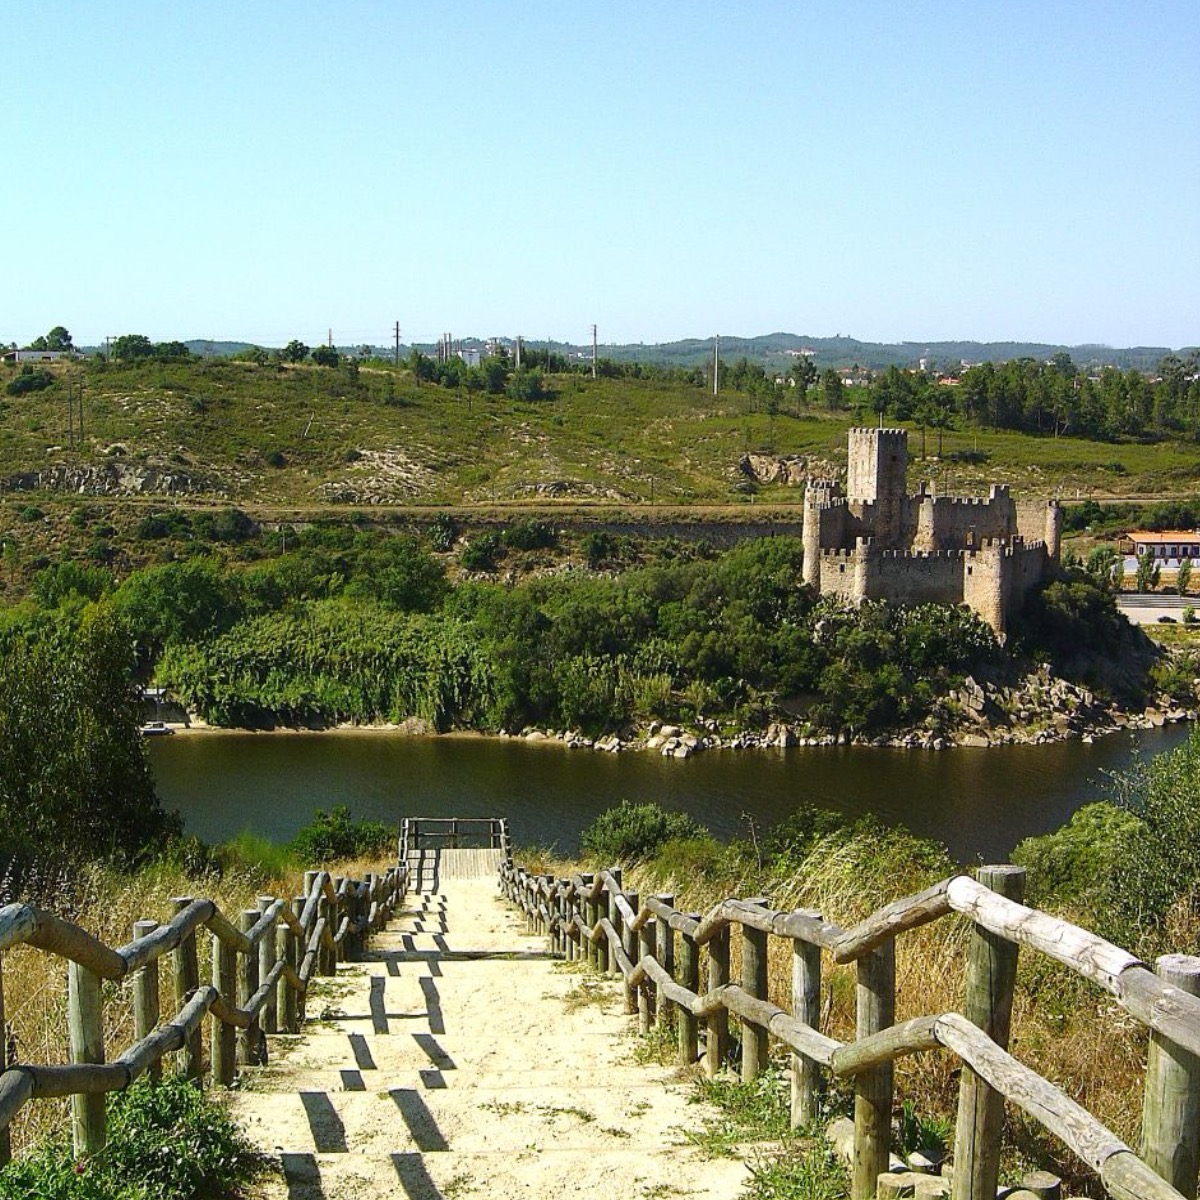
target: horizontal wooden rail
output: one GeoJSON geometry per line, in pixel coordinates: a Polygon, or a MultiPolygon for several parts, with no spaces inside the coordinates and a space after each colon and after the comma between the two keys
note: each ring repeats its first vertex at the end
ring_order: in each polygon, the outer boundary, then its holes
{"type": "MultiPolygon", "coordinates": [[[[1143,1142],[1167,1148],[1148,1163],[1049,1080],[1018,1061],[1006,1050],[1016,949],[1022,945],[1047,955],[1099,986],[1170,1047],[1191,1052],[1160,1069],[1186,1072],[1163,1089],[1184,1087],[1200,1102],[1200,1030],[1200,998],[1156,974],[1135,956],[1073,924],[1020,903],[977,880],[960,875],[888,904],[846,930],[810,910],[777,911],[762,902],[729,898],[699,917],[677,910],[669,897],[638,897],[624,887],[618,868],[563,879],[531,874],[507,861],[500,867],[500,889],[564,957],[583,957],[623,977],[629,1010],[662,1016],[673,1008],[679,1015],[680,1063],[694,1063],[698,1052],[693,1023],[703,1021],[708,1029],[710,1072],[722,1066],[725,1024],[731,1014],[743,1023],[752,1049],[751,1030],[762,1030],[793,1051],[793,1118],[812,1112],[816,1068],[856,1081],[854,1200],[874,1197],[877,1174],[887,1170],[894,1060],[907,1055],[949,1050],[963,1065],[962,1088],[974,1096],[974,1135],[959,1144],[955,1181],[955,1200],[993,1200],[1001,1124],[986,1115],[1006,1099],[1021,1108],[1094,1170],[1112,1196],[1125,1200],[1175,1200],[1195,1193],[1200,1130],[1148,1103],[1143,1142]],[[918,1017],[895,1025],[893,947],[895,938],[954,912],[970,918],[976,931],[971,946],[972,971],[978,959],[987,1004],[976,1014],[980,993],[968,977],[967,1012],[918,1017]],[[793,1013],[773,1004],[749,972],[759,953],[748,941],[740,983],[728,977],[730,934],[737,928],[744,939],[774,936],[790,939],[795,946],[793,1013]],[[821,950],[858,969],[858,1037],[841,1044],[816,1029],[821,950]],[[700,987],[699,951],[707,946],[709,988],[700,987]],[[994,965],[990,956],[1007,944],[1009,967],[994,965]]],[[[998,887],[1019,868],[981,868],[981,877],[998,887]]],[[[743,1076],[762,1065],[743,1049],[743,1076]]],[[[1200,991],[1200,959],[1191,962],[1200,991]]]]}
{"type": "Polygon", "coordinates": [[[32,904],[12,904],[0,908],[0,952],[24,945],[67,959],[71,976],[69,1007],[74,1063],[5,1065],[0,1047],[0,1166],[8,1157],[7,1129],[21,1108],[32,1099],[75,1096],[75,1149],[78,1154],[97,1152],[104,1144],[104,1110],[87,1099],[125,1088],[146,1071],[158,1071],[163,1056],[176,1051],[186,1072],[198,1074],[200,1025],[207,1015],[214,1020],[212,1067],[214,1081],[228,1086],[234,1079],[234,1059],[224,1029],[244,1031],[249,1043],[275,1030],[279,1012],[285,1013],[285,1031],[294,1032],[303,1018],[305,996],[313,974],[335,974],[337,964],[385,924],[409,887],[408,866],[403,862],[361,881],[335,880],[325,871],[307,873],[305,895],[293,901],[264,896],[260,910],[244,915],[240,929],[208,899],[180,899],[176,914],[165,923],[137,922],[135,939],[115,951],[80,927],[32,904]],[[133,977],[136,1042],[109,1063],[104,1063],[100,980],[118,981],[133,977]],[[159,1022],[158,961],[169,952],[176,956],[177,1013],[167,1021],[159,1022]],[[203,927],[210,933],[214,983],[201,986],[197,977],[196,933],[203,927]],[[242,975],[253,980],[252,989],[239,1000],[233,981],[242,975]],[[237,966],[238,960],[255,968],[247,974],[237,966]]]}

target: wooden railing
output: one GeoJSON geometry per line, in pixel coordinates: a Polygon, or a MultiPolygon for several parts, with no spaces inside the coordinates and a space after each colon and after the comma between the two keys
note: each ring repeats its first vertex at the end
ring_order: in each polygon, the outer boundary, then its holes
{"type": "Polygon", "coordinates": [[[511,852],[507,818],[431,817],[402,819],[399,843],[399,862],[406,862],[410,851],[426,849],[454,849],[478,847],[503,850],[507,859],[511,859],[511,852]]]}
{"type": "MultiPolygon", "coordinates": [[[[0,953],[22,944],[67,959],[70,1065],[5,1064],[3,1038],[0,1042],[0,1165],[10,1158],[8,1126],[27,1101],[71,1096],[74,1148],[78,1155],[96,1153],[105,1145],[105,1093],[126,1088],[143,1073],[160,1074],[163,1056],[175,1052],[179,1072],[190,1077],[201,1076],[201,1022],[207,1013],[212,1019],[210,1062],[211,1080],[226,1087],[234,1082],[236,1066],[263,1061],[263,1034],[298,1031],[310,977],[335,974],[337,961],[359,954],[367,936],[382,927],[407,889],[407,869],[403,863],[360,881],[331,877],[326,871],[305,873],[305,894],[292,900],[262,896],[257,909],[243,910],[235,926],[210,899],[176,898],[176,915],[164,925],[147,919],[134,924],[134,941],[114,950],[78,926],[30,904],[13,904],[0,908],[0,953]],[[102,983],[130,978],[136,1042],[111,1062],[104,1062],[102,983]],[[174,1017],[160,1022],[159,959],[169,952],[174,956],[174,1017]],[[210,932],[211,983],[201,985],[197,933],[202,926],[210,932]]],[[[4,1022],[3,986],[0,972],[0,1031],[4,1022]]]]}
{"type": "Polygon", "coordinates": [[[811,910],[774,911],[764,898],[724,900],[705,915],[678,912],[670,895],[644,897],[623,887],[619,868],[560,880],[505,864],[500,871],[501,889],[565,958],[579,958],[624,979],[626,1006],[646,1031],[673,1007],[678,1027],[678,1062],[688,1066],[699,1058],[699,1025],[705,1023],[705,1069],[714,1075],[729,1055],[729,1014],[742,1024],[741,1073],[750,1080],[766,1065],[770,1036],[792,1049],[792,1123],[802,1125],[816,1116],[822,1070],[853,1079],[855,1098],[852,1198],[875,1198],[879,1176],[888,1171],[895,1058],[938,1049],[949,1050],[963,1062],[953,1160],[954,1200],[995,1200],[1005,1099],[1020,1107],[1095,1171],[1109,1192],[1122,1200],[1174,1200],[1195,1196],[1200,1135],[1200,959],[1172,955],[1159,960],[1157,975],[1133,955],[1079,927],[1022,904],[1025,871],[1013,866],[980,867],[977,879],[960,875],[886,906],[847,930],[811,910]],[[1007,1053],[1018,949],[1022,945],[1053,958],[1102,988],[1151,1031],[1140,1156],[1056,1086],[1007,1053]],[[895,1024],[895,937],[956,911],[974,920],[967,967],[965,1014],[943,1012],[895,1024]],[[836,962],[857,964],[856,1040],[845,1044],[819,1032],[822,951],[836,962]],[[771,935],[793,943],[792,1012],[767,999],[767,950],[771,935]],[[731,931],[740,928],[741,980],[730,979],[731,931]],[[707,986],[702,987],[701,949],[706,959],[707,986]]]}

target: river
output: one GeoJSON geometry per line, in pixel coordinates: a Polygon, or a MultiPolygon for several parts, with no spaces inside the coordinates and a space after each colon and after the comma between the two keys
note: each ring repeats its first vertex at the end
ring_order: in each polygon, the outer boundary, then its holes
{"type": "Polygon", "coordinates": [[[581,831],[598,813],[624,799],[656,802],[669,809],[687,811],[721,838],[771,827],[805,802],[851,815],[870,813],[944,842],[959,861],[1002,861],[1020,838],[1059,828],[1080,805],[1105,795],[1105,773],[1127,766],[1134,754],[1154,755],[1187,738],[1186,725],[1158,730],[1046,745],[921,751],[852,747],[707,752],[681,762],[641,751],[610,754],[481,737],[406,737],[385,732],[279,733],[199,732],[152,740],[150,754],[160,794],[166,806],[181,810],[188,831],[215,842],[246,830],[285,841],[319,809],[347,803],[354,815],[393,823],[405,815],[508,816],[515,840],[574,851],[581,831]]]}

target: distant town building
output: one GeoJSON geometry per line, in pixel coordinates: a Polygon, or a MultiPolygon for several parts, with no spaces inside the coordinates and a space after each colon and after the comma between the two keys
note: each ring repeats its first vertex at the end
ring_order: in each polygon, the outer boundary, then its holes
{"type": "Polygon", "coordinates": [[[21,349],[13,348],[0,352],[0,361],[10,364],[29,363],[35,362],[48,363],[74,359],[81,356],[77,350],[49,350],[21,349]]]}
{"type": "Polygon", "coordinates": [[[1185,531],[1168,530],[1164,531],[1133,531],[1127,534],[1128,542],[1132,544],[1132,554],[1135,559],[1149,552],[1155,560],[1161,561],[1161,565],[1168,567],[1178,567],[1185,558],[1195,565],[1200,565],[1200,530],[1185,531]]]}
{"type": "Polygon", "coordinates": [[[844,494],[832,481],[811,480],[806,488],[803,524],[804,580],[822,593],[838,594],[855,603],[871,598],[903,603],[937,602],[969,605],[1003,637],[1012,615],[1020,609],[1029,590],[1056,571],[1061,537],[1061,510],[1056,500],[1017,506],[1006,486],[993,485],[986,499],[935,495],[927,483],[914,495],[906,494],[907,430],[900,429],[852,428],[849,432],[847,481],[844,494]]]}

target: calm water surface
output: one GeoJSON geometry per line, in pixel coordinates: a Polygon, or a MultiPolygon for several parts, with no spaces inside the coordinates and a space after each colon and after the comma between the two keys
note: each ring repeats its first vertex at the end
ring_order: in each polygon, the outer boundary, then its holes
{"type": "Polygon", "coordinates": [[[797,748],[784,751],[711,751],[680,762],[637,751],[612,755],[541,744],[468,737],[412,738],[385,733],[196,733],[152,740],[150,752],[160,794],[168,807],[180,809],[189,831],[214,842],[247,830],[285,841],[319,809],[345,802],[356,816],[394,822],[404,815],[508,816],[515,840],[576,849],[580,832],[598,813],[623,799],[658,802],[666,808],[689,812],[720,837],[746,831],[748,819],[768,828],[807,803],[849,814],[871,813],[945,842],[959,861],[1002,860],[1020,838],[1060,827],[1080,805],[1105,795],[1105,772],[1126,766],[1134,754],[1153,755],[1186,739],[1186,726],[1045,746],[933,752],[851,747],[797,748]]]}

